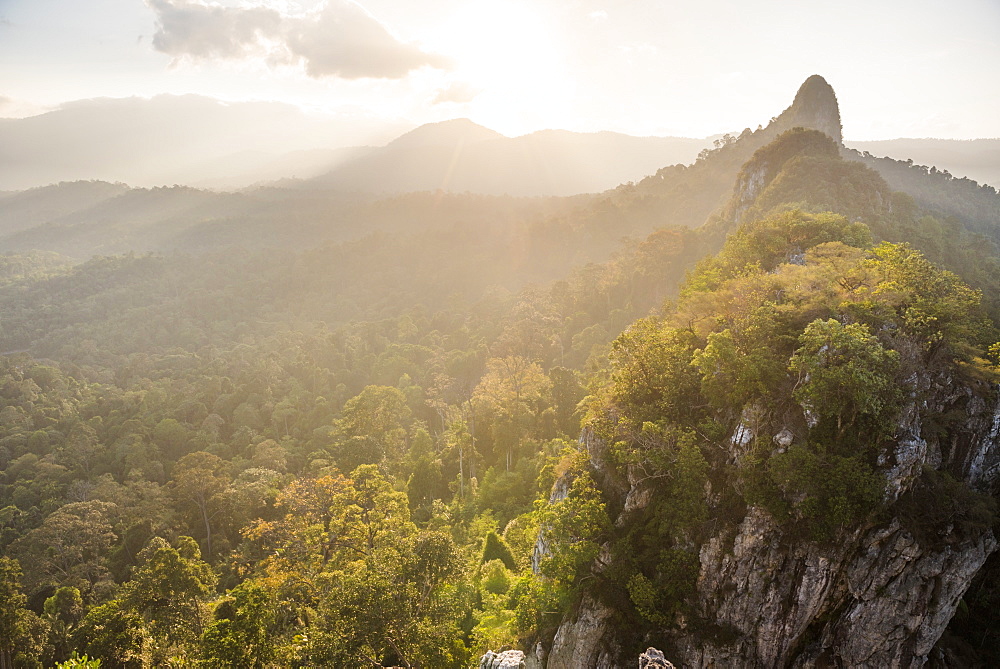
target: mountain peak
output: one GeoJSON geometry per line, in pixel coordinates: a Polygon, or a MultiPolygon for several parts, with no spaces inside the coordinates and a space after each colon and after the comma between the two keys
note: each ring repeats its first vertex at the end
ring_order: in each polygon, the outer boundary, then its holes
{"type": "Polygon", "coordinates": [[[468,144],[504,138],[504,135],[476,123],[467,118],[460,118],[440,122],[424,124],[397,138],[388,145],[394,148],[418,148],[439,145],[445,145],[468,144]]]}
{"type": "Polygon", "coordinates": [[[842,129],[838,103],[834,90],[822,76],[814,74],[806,79],[797,92],[792,104],[780,117],[785,123],[784,127],[800,126],[820,130],[835,140],[838,145],[842,145],[842,129]]]}

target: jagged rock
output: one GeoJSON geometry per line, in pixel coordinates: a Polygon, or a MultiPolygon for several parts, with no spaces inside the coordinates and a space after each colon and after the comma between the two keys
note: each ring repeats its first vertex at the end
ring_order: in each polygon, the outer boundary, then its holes
{"type": "Polygon", "coordinates": [[[479,669],[525,669],[524,653],[519,650],[508,650],[497,653],[488,650],[480,659],[479,664],[479,669]]]}
{"type": "Polygon", "coordinates": [[[665,659],[663,652],[650,646],[645,652],[640,655],[638,665],[640,669],[674,669],[674,665],[665,659]]]}
{"type": "MultiPolygon", "coordinates": [[[[874,518],[870,524],[841,532],[834,542],[820,543],[793,538],[765,509],[750,506],[741,523],[721,527],[701,545],[699,578],[693,604],[697,618],[711,622],[715,633],[706,636],[701,625],[658,630],[669,642],[680,667],[865,666],[920,667],[926,663],[971,580],[999,544],[990,527],[960,530],[951,525],[937,529],[934,541],[916,536],[899,517],[874,518]]],[[[925,466],[944,470],[971,486],[988,492],[1000,481],[1000,404],[992,390],[957,382],[951,375],[914,379],[914,401],[901,414],[895,441],[884,450],[877,469],[886,479],[886,504],[892,504],[914,486],[925,466]],[[959,426],[943,442],[937,434],[922,429],[923,415],[966,412],[959,426]]],[[[621,647],[621,631],[614,628],[612,608],[588,592],[576,610],[558,628],[548,656],[548,669],[625,666],[634,662],[634,650],[621,647]]],[[[654,501],[640,479],[619,498],[631,516],[654,501]]],[[[778,426],[777,445],[789,438],[778,426]]],[[[618,520],[627,524],[624,511],[618,520]]]]}
{"type": "Polygon", "coordinates": [[[639,669],[674,669],[674,665],[665,659],[664,654],[656,648],[650,647],[640,655],[638,665],[639,669]]]}
{"type": "Polygon", "coordinates": [[[581,601],[578,615],[571,621],[564,622],[556,633],[546,665],[546,669],[577,669],[583,667],[595,669],[614,669],[619,666],[617,661],[620,651],[612,635],[607,634],[614,611],[609,607],[588,594],[581,601]]]}
{"type": "Polygon", "coordinates": [[[773,437],[773,442],[780,448],[779,452],[783,452],[794,442],[794,434],[787,428],[783,428],[780,432],[773,437]]]}

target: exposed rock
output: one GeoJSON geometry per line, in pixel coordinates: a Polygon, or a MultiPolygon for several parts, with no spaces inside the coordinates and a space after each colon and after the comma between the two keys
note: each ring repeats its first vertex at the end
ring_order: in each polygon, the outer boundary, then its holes
{"type": "Polygon", "coordinates": [[[778,452],[785,452],[789,446],[794,442],[794,435],[786,426],[773,437],[773,441],[778,448],[778,452]]]}
{"type": "MultiPolygon", "coordinates": [[[[721,525],[701,546],[697,593],[691,601],[696,619],[708,622],[716,633],[706,634],[704,624],[657,630],[657,636],[669,640],[672,658],[685,667],[862,666],[920,667],[927,661],[971,580],[999,544],[990,527],[960,530],[952,526],[940,528],[933,540],[915,537],[904,521],[889,514],[874,518],[868,525],[842,531],[831,543],[819,543],[792,536],[764,509],[750,506],[739,524],[721,525]]],[[[925,467],[941,468],[979,490],[990,491],[1000,484],[1000,406],[990,389],[958,383],[948,375],[915,380],[912,404],[902,412],[895,440],[882,452],[877,469],[886,478],[886,505],[891,505],[914,486],[925,467]],[[923,416],[953,414],[966,413],[945,436],[922,429],[923,416]]],[[[551,645],[548,668],[624,666],[633,662],[638,649],[621,647],[621,631],[613,628],[611,607],[587,593],[574,613],[562,622],[551,645]]],[[[652,492],[638,479],[621,499],[619,526],[654,500],[652,492]]],[[[774,442],[782,448],[795,437],[778,425],[774,442]]]]}
{"type": "Polygon", "coordinates": [[[589,595],[585,595],[579,607],[579,613],[572,621],[565,621],[559,628],[552,643],[545,669],[577,669],[583,667],[598,669],[613,669],[619,665],[617,659],[622,653],[613,636],[608,634],[610,620],[614,612],[611,608],[589,595]]]}
{"type": "Polygon", "coordinates": [[[479,664],[479,669],[525,669],[524,652],[517,650],[508,650],[497,653],[488,650],[480,659],[479,664]]]}
{"type": "Polygon", "coordinates": [[[834,139],[839,146],[843,143],[841,118],[835,91],[821,75],[811,75],[799,88],[793,101],[792,106],[785,110],[778,120],[790,125],[818,129],[834,139]]]}
{"type": "Polygon", "coordinates": [[[665,659],[664,654],[656,648],[650,647],[639,656],[638,665],[639,669],[674,669],[674,665],[665,659]]]}

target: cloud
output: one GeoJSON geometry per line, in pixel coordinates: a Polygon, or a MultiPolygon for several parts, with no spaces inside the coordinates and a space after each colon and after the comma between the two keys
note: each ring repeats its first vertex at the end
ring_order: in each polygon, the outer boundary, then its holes
{"type": "Polygon", "coordinates": [[[433,101],[433,104],[450,103],[465,103],[470,102],[482,92],[482,89],[473,86],[466,82],[456,82],[445,88],[440,90],[433,101]]]}
{"type": "Polygon", "coordinates": [[[424,66],[445,68],[449,65],[443,57],[423,51],[418,46],[401,41],[363,7],[349,0],[329,0],[310,13],[299,15],[286,14],[266,6],[248,7],[226,7],[206,4],[199,0],[146,0],[156,15],[156,32],[153,38],[153,48],[179,59],[185,57],[196,59],[240,59],[263,57],[271,64],[300,63],[311,77],[335,76],[346,79],[373,78],[402,78],[411,71],[424,66]]]}
{"type": "Polygon", "coordinates": [[[260,45],[262,38],[278,36],[283,18],[277,11],[266,8],[232,8],[208,5],[180,0],[148,0],[149,5],[157,15],[157,30],[153,37],[153,47],[159,51],[176,57],[189,56],[196,58],[239,58],[247,56],[260,45]]]}
{"type": "Polygon", "coordinates": [[[596,23],[606,21],[609,17],[607,11],[603,10],[597,10],[589,13],[587,17],[596,23]]]}

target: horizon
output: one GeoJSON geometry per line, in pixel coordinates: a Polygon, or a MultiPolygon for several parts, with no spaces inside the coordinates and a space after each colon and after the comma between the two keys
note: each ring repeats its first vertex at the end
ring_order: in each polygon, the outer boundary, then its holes
{"type": "Polygon", "coordinates": [[[512,138],[544,130],[620,133],[637,137],[709,138],[763,124],[786,107],[799,84],[813,73],[822,75],[838,94],[847,142],[899,139],[983,139],[1000,137],[1000,87],[983,85],[1000,56],[1000,6],[984,0],[968,0],[942,8],[931,2],[848,3],[832,14],[825,5],[791,6],[775,1],[758,3],[743,13],[721,0],[695,6],[642,2],[626,7],[605,7],[600,3],[497,3],[438,0],[415,7],[393,0],[354,2],[322,0],[203,3],[191,0],[104,0],[90,7],[62,0],[44,3],[10,0],[0,7],[0,59],[6,75],[0,85],[0,117],[26,118],[85,100],[151,98],[161,95],[201,95],[224,103],[275,102],[292,105],[311,116],[371,127],[351,132],[359,146],[394,129],[464,118],[512,138]],[[855,46],[845,47],[844,35],[850,35],[855,46]]]}

